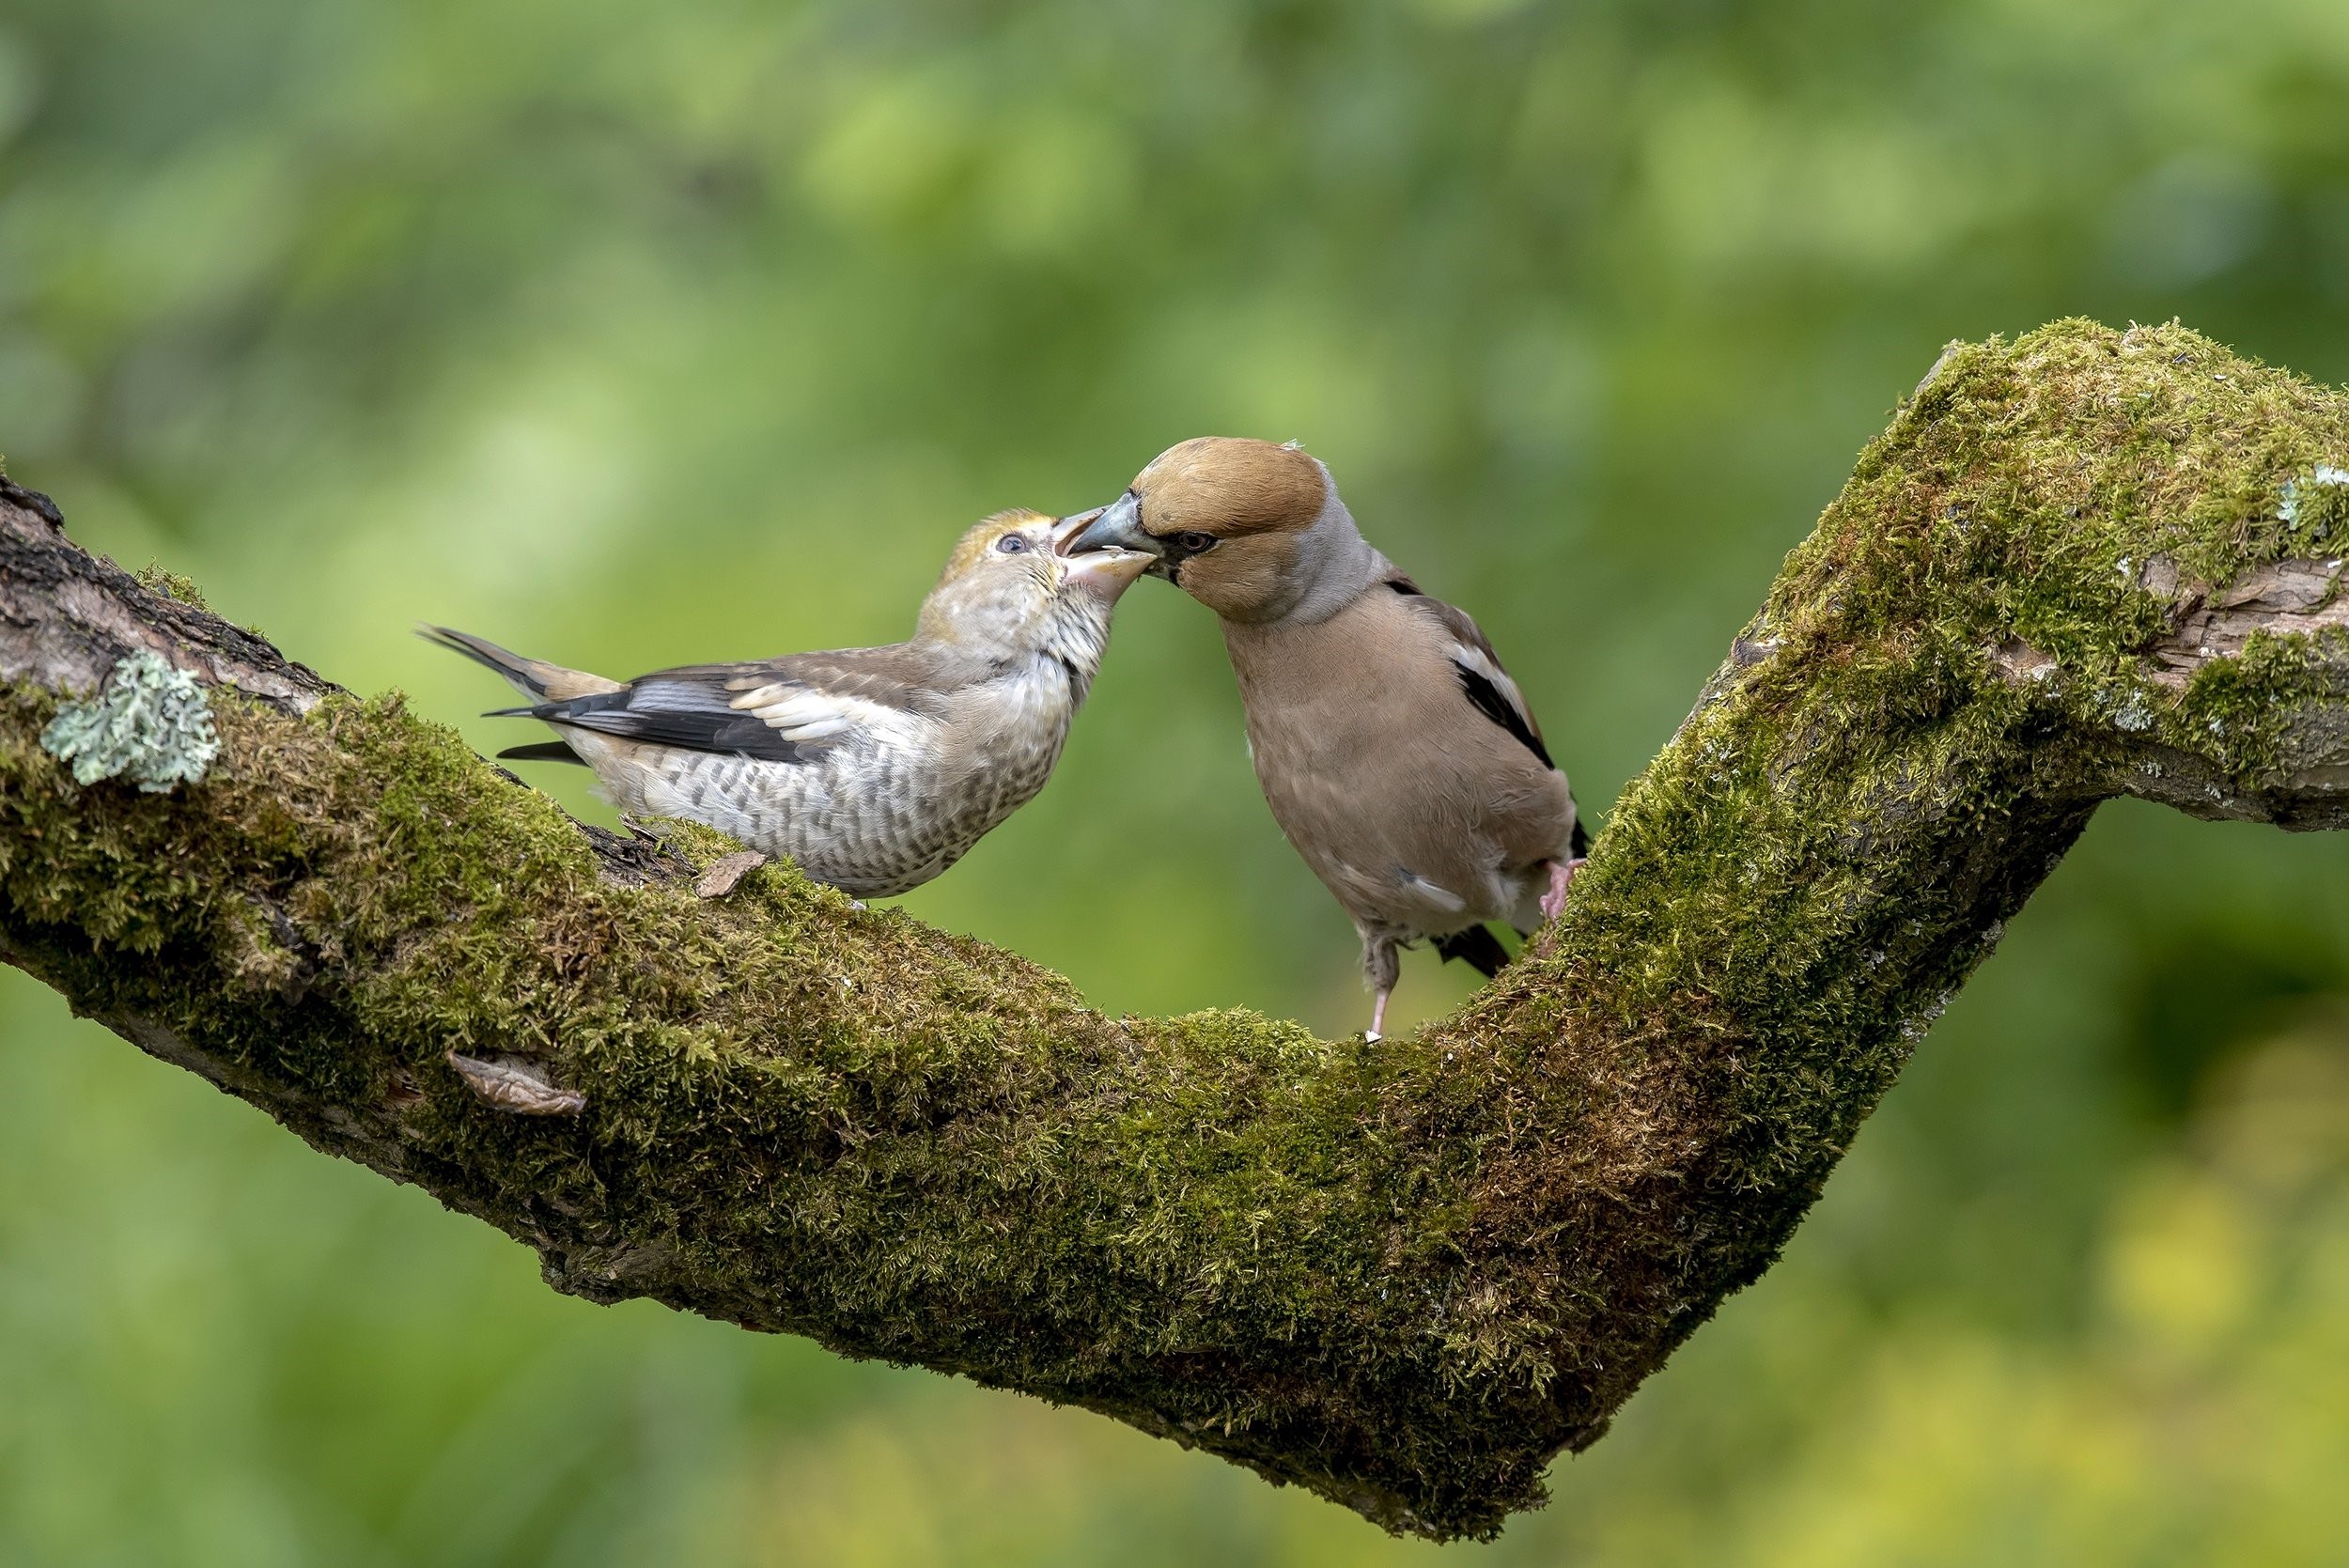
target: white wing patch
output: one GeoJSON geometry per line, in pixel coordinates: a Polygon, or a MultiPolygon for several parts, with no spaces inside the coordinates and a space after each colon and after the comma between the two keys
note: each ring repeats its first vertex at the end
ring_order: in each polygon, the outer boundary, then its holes
{"type": "Polygon", "coordinates": [[[1466,900],[1459,894],[1407,868],[1398,868],[1398,879],[1404,887],[1447,913],[1458,913],[1467,908],[1466,900]]]}
{"type": "Polygon", "coordinates": [[[1529,708],[1517,683],[1481,648],[1455,640],[1451,647],[1451,659],[1492,683],[1531,730],[1532,722],[1529,708]]]}
{"type": "Polygon", "coordinates": [[[917,735],[925,722],[902,709],[862,699],[820,691],[792,682],[775,682],[733,697],[730,706],[753,714],[793,743],[810,743],[835,738],[862,730],[876,739],[903,740],[917,735]]]}

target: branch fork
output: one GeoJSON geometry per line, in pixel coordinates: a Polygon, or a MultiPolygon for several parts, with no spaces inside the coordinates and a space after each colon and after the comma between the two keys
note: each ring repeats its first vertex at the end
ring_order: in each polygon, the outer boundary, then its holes
{"type": "Polygon", "coordinates": [[[43,497],[0,489],[0,953],[136,1046],[257,1105],[313,1144],[423,1188],[537,1249],[552,1285],[602,1301],[633,1296],[1086,1406],[1337,1500],[1392,1530],[1489,1536],[1728,1296],[1766,1269],[1936,1014],[2105,799],[2133,793],[2197,814],[2330,829],[2349,818],[2349,615],[2331,543],[2349,533],[2349,398],[2232,356],[2189,331],[2072,323],[1944,352],[1785,567],[1676,736],[1619,802],[1559,922],[1461,1011],[1374,1049],[1239,1011],[1112,1022],[1034,965],[849,902],[696,829],[653,843],[583,828],[394,700],[354,699],[254,636],[78,551],[43,497]],[[210,691],[219,757],[163,794],[76,781],[39,742],[44,726],[144,650],[210,691]]]}

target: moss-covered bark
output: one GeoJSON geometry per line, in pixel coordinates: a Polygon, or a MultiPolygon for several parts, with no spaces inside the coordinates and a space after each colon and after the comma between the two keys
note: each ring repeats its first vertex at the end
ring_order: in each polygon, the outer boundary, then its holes
{"type": "Polygon", "coordinates": [[[2201,812],[2330,828],[2349,813],[2349,670],[2331,551],[2349,516],[2349,399],[2234,358],[2190,333],[2063,322],[2017,341],[1952,349],[1867,452],[1673,741],[1621,801],[1559,929],[1454,1017],[1376,1048],[1240,1012],[1112,1021],[1024,960],[762,868],[725,899],[696,898],[689,876],[732,846],[687,830],[661,852],[588,832],[399,703],[340,694],[254,640],[74,553],[23,491],[0,494],[0,952],[128,1037],[262,1106],[310,1142],[417,1184],[538,1249],[555,1287],[606,1301],[632,1296],[1089,1406],[1323,1493],[1399,1531],[1488,1535],[1720,1301],[1766,1268],[1929,1021],[2104,798],[2134,791],[2201,812]],[[74,782],[38,741],[59,699],[139,645],[217,681],[221,759],[204,782],[163,796],[74,782]],[[575,1115],[509,1115],[450,1065],[451,1051],[584,1095],[575,1115]]]}

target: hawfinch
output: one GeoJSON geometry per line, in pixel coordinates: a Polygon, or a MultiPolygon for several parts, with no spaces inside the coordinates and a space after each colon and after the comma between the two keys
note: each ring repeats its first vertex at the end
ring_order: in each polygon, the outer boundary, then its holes
{"type": "Polygon", "coordinates": [[[1091,513],[1058,520],[1024,509],[992,516],[965,534],[921,609],[913,638],[899,644],[662,670],[625,683],[525,658],[462,632],[428,626],[420,634],[494,669],[533,703],[492,714],[543,720],[560,739],[505,751],[502,757],[581,762],[594,769],[608,799],[622,811],[700,821],[767,853],[789,856],[809,877],[857,896],[899,894],[938,876],[1044,786],[1101,660],[1117,598],[1154,559],[1146,553],[1114,551],[1072,559],[1062,550],[1091,520],[1091,513]]]}
{"type": "Polygon", "coordinates": [[[1469,614],[1428,595],[1363,539],[1324,465],[1292,445],[1206,437],[1169,448],[1081,531],[1069,548],[1148,551],[1150,567],[1218,613],[1242,700],[1252,761],[1274,816],[1291,843],[1355,921],[1376,1001],[1368,1038],[1377,1040],[1399,970],[1398,949],[1421,938],[1490,976],[1507,957],[1485,922],[1501,918],[1525,933],[1558,911],[1586,843],[1566,777],[1554,764],[1522,695],[1469,614]]]}

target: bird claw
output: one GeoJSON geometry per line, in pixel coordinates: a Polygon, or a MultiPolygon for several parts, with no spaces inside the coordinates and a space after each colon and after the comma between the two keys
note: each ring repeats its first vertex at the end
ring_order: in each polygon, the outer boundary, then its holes
{"type": "Polygon", "coordinates": [[[1555,920],[1563,913],[1569,887],[1575,875],[1587,861],[1583,857],[1562,862],[1551,862],[1549,889],[1541,898],[1539,908],[1546,921],[1555,920]]]}

